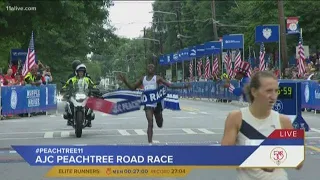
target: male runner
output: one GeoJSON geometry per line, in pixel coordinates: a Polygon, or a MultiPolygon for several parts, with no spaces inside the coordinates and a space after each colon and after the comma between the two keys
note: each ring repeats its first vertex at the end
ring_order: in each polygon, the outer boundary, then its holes
{"type": "MultiPolygon", "coordinates": [[[[134,85],[129,84],[126,79],[123,75],[119,75],[119,79],[124,82],[127,87],[131,90],[135,90],[143,85],[144,90],[154,90],[158,88],[158,86],[162,84],[172,89],[182,89],[191,87],[189,83],[184,85],[183,87],[175,86],[167,81],[165,80],[160,76],[155,75],[155,67],[152,63],[147,66],[147,76],[144,76],[139,79],[134,85]]],[[[160,129],[163,125],[163,118],[162,114],[163,108],[163,102],[158,102],[160,103],[150,104],[146,104],[144,109],[148,123],[147,136],[148,134],[148,141],[150,145],[152,144],[153,130],[153,116],[155,117],[157,125],[160,129]]]]}

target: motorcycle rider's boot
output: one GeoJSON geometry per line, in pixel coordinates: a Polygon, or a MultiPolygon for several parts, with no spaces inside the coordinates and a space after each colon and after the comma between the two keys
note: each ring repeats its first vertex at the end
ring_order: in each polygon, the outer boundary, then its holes
{"type": "Polygon", "coordinates": [[[69,119],[68,118],[67,125],[68,126],[72,126],[73,125],[73,121],[69,119]]]}
{"type": "Polygon", "coordinates": [[[64,112],[63,114],[63,118],[66,120],[70,119],[69,118],[69,116],[67,112],[64,112]]]}
{"type": "Polygon", "coordinates": [[[92,125],[91,120],[88,120],[88,122],[86,126],[87,127],[92,127],[92,125]]]}

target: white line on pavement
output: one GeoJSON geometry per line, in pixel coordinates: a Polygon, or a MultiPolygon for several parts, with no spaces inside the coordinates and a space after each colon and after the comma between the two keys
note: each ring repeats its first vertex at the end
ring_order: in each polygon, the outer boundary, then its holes
{"type": "Polygon", "coordinates": [[[53,138],[54,132],[47,132],[44,134],[44,138],[53,138]]]}
{"type": "Polygon", "coordinates": [[[187,117],[172,117],[170,118],[177,119],[193,119],[195,117],[191,117],[189,116],[187,117]]]}
{"type": "Polygon", "coordinates": [[[133,130],[138,134],[136,135],[146,135],[146,133],[141,129],[137,129],[133,130]]]}
{"type": "Polygon", "coordinates": [[[194,112],[187,112],[190,114],[194,114],[194,115],[198,113],[194,112]]]}
{"type": "Polygon", "coordinates": [[[216,133],[203,128],[202,128],[198,129],[198,130],[206,134],[214,134],[216,133]]]}
{"type": "Polygon", "coordinates": [[[188,134],[197,134],[197,133],[190,129],[181,129],[188,134]]]}
{"type": "Polygon", "coordinates": [[[199,112],[202,114],[210,114],[207,112],[199,112]]]}
{"type": "Polygon", "coordinates": [[[124,136],[129,136],[132,135],[125,130],[118,130],[119,133],[124,136]]]}
{"type": "Polygon", "coordinates": [[[320,133],[320,130],[315,128],[310,128],[311,130],[315,132],[320,133]]]}
{"type": "Polygon", "coordinates": [[[61,133],[61,137],[70,137],[70,132],[68,131],[62,131],[61,133]]]}
{"type": "MultiPolygon", "coordinates": [[[[42,129],[42,131],[32,131],[10,132],[0,133],[0,135],[7,135],[24,134],[37,134],[48,133],[47,131],[57,132],[61,132],[61,130],[72,130],[71,126],[70,128],[51,129],[42,129]]],[[[117,130],[119,129],[109,128],[100,128],[98,129],[92,128],[88,129],[84,129],[84,132],[88,131],[88,132],[92,131],[97,132],[108,131],[117,130]]],[[[175,128],[171,128],[155,129],[158,130],[162,131],[179,130],[183,129],[186,127],[182,127],[178,128],[174,127],[175,128]]],[[[213,130],[222,130],[225,128],[205,128],[203,129],[213,130]]],[[[204,128],[202,127],[192,127],[192,129],[202,129],[204,128]]],[[[135,129],[123,129],[126,130],[137,130],[135,129]]]]}

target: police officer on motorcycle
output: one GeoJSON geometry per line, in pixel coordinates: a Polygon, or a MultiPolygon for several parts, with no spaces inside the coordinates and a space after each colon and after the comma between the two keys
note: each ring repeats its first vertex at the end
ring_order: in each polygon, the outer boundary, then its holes
{"type": "MultiPolygon", "coordinates": [[[[76,76],[76,72],[75,72],[78,65],[82,64],[80,60],[74,60],[72,63],[72,67],[73,73],[68,76],[68,80],[69,79],[73,77],[76,76]]],[[[91,78],[87,72],[85,74],[86,78],[87,77],[91,79],[91,78]]]]}
{"type": "MultiPolygon", "coordinates": [[[[79,64],[75,69],[75,76],[69,78],[65,85],[62,87],[63,91],[67,90],[67,99],[69,100],[69,92],[75,89],[75,87],[80,79],[81,79],[88,84],[90,90],[91,89],[95,89],[96,87],[95,85],[90,78],[86,77],[86,66],[83,64],[79,64]]],[[[73,124],[73,104],[69,101],[67,103],[64,115],[63,114],[64,119],[68,120],[68,121],[67,125],[70,126],[73,124]],[[69,107],[71,111],[71,113],[70,114],[69,107]]],[[[94,120],[95,116],[93,112],[91,114],[87,115],[86,120],[87,118],[88,122],[87,127],[91,127],[92,126],[91,121],[94,120]]]]}

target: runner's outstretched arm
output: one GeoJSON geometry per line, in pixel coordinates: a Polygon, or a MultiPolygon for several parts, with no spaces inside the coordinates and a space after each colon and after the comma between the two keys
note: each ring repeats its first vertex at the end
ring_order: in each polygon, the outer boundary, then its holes
{"type": "Polygon", "coordinates": [[[120,75],[119,78],[124,84],[125,82],[125,84],[129,89],[133,91],[134,90],[135,90],[140,87],[143,83],[143,77],[142,77],[138,80],[137,80],[135,84],[131,85],[133,84],[129,84],[127,80],[124,76],[120,75]]]}
{"type": "Polygon", "coordinates": [[[174,85],[171,83],[163,79],[162,77],[158,76],[157,75],[157,80],[158,84],[163,84],[168,87],[172,89],[183,89],[191,87],[189,83],[188,84],[184,84],[183,86],[174,85]]]}

